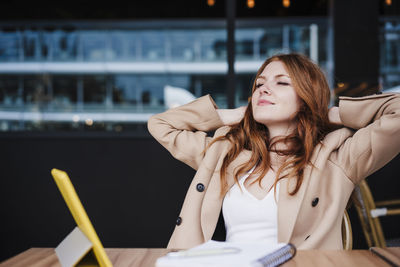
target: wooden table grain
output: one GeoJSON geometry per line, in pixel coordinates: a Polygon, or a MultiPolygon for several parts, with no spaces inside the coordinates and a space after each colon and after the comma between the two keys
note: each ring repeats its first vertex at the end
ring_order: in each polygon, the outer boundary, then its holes
{"type": "MultiPolygon", "coordinates": [[[[298,250],[295,257],[283,265],[284,267],[311,266],[322,266],[326,267],[333,266],[349,267],[360,266],[364,267],[391,266],[368,250],[335,251],[309,250],[298,250]]],[[[106,252],[114,266],[119,267],[154,267],[157,259],[171,251],[170,249],[144,248],[106,248],[106,252]]],[[[34,267],[61,267],[53,248],[31,248],[1,263],[0,267],[23,267],[27,266],[34,267]]]]}
{"type": "Polygon", "coordinates": [[[330,266],[353,267],[358,266],[362,267],[383,266],[391,266],[388,264],[379,257],[368,250],[352,250],[348,251],[326,250],[298,250],[294,258],[281,266],[287,267],[306,266],[330,266]]]}

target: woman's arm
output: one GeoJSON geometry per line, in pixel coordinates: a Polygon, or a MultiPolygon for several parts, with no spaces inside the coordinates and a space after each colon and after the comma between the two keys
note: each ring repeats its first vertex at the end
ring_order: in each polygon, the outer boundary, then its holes
{"type": "Polygon", "coordinates": [[[343,125],[343,121],[342,123],[339,112],[339,107],[334,106],[330,108],[328,113],[329,121],[334,124],[339,125],[343,125]]]}
{"type": "Polygon", "coordinates": [[[157,141],[162,145],[177,159],[197,170],[203,158],[203,152],[212,138],[207,136],[207,131],[212,131],[224,125],[217,111],[217,106],[210,96],[206,95],[197,99],[191,103],[175,108],[170,109],[162,113],[154,115],[148,120],[148,130],[157,141]]]}
{"type": "Polygon", "coordinates": [[[235,109],[218,109],[217,112],[222,121],[224,125],[232,125],[240,122],[244,116],[247,106],[243,106],[235,109]]]}
{"type": "Polygon", "coordinates": [[[353,136],[345,140],[345,141],[336,154],[334,161],[342,167],[348,177],[355,183],[366,177],[385,165],[400,152],[400,94],[383,94],[354,98],[341,96],[338,109],[341,123],[345,126],[356,130],[353,136]]]}

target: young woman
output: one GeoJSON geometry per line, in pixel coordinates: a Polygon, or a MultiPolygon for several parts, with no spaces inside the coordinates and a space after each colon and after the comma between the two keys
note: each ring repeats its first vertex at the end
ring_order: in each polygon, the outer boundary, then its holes
{"type": "Polygon", "coordinates": [[[380,94],[356,98],[340,97],[339,107],[328,108],[330,92],[326,79],[319,67],[304,56],[296,54],[276,55],[266,60],[257,73],[248,106],[230,110],[217,108],[210,96],[203,96],[193,102],[151,117],[148,123],[149,132],[175,157],[197,170],[188,191],[174,231],[169,243],[168,248],[190,248],[212,239],[221,210],[225,221],[227,241],[260,241],[274,243],[281,242],[294,244],[298,249],[342,249],[341,226],[344,211],[355,184],[386,164],[400,152],[400,97],[396,94],[380,94]],[[212,138],[206,134],[216,129],[212,138]]]}

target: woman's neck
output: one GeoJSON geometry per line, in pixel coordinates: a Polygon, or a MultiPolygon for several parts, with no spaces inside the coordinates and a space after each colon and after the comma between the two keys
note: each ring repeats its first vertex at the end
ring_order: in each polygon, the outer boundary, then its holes
{"type": "Polygon", "coordinates": [[[270,164],[271,166],[275,171],[280,168],[287,159],[289,157],[286,155],[279,155],[278,153],[274,152],[270,152],[270,164]]]}
{"type": "Polygon", "coordinates": [[[279,123],[270,125],[266,125],[268,129],[270,139],[277,137],[285,137],[291,134],[296,129],[296,125],[294,122],[290,123],[284,122],[286,123],[279,123]]]}
{"type": "MultiPolygon", "coordinates": [[[[290,150],[290,143],[281,142],[277,142],[277,143],[273,144],[269,153],[270,153],[271,167],[275,168],[279,168],[287,159],[289,155],[284,153],[286,151],[290,150]],[[278,153],[282,151],[283,153],[278,153]]],[[[284,138],[293,133],[297,126],[295,123],[286,123],[282,124],[277,124],[266,126],[268,127],[269,135],[270,140],[274,143],[273,138],[284,138]]]]}

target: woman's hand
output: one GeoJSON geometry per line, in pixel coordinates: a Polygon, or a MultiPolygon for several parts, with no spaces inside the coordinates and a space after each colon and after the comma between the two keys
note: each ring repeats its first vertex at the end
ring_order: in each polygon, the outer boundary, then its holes
{"type": "Polygon", "coordinates": [[[339,112],[339,108],[335,106],[334,106],[329,109],[328,114],[329,121],[333,124],[339,125],[343,125],[343,124],[340,117],[339,112]]]}
{"type": "Polygon", "coordinates": [[[240,122],[244,116],[247,106],[243,106],[235,109],[217,109],[217,113],[218,113],[220,118],[224,125],[232,125],[240,122]]]}

